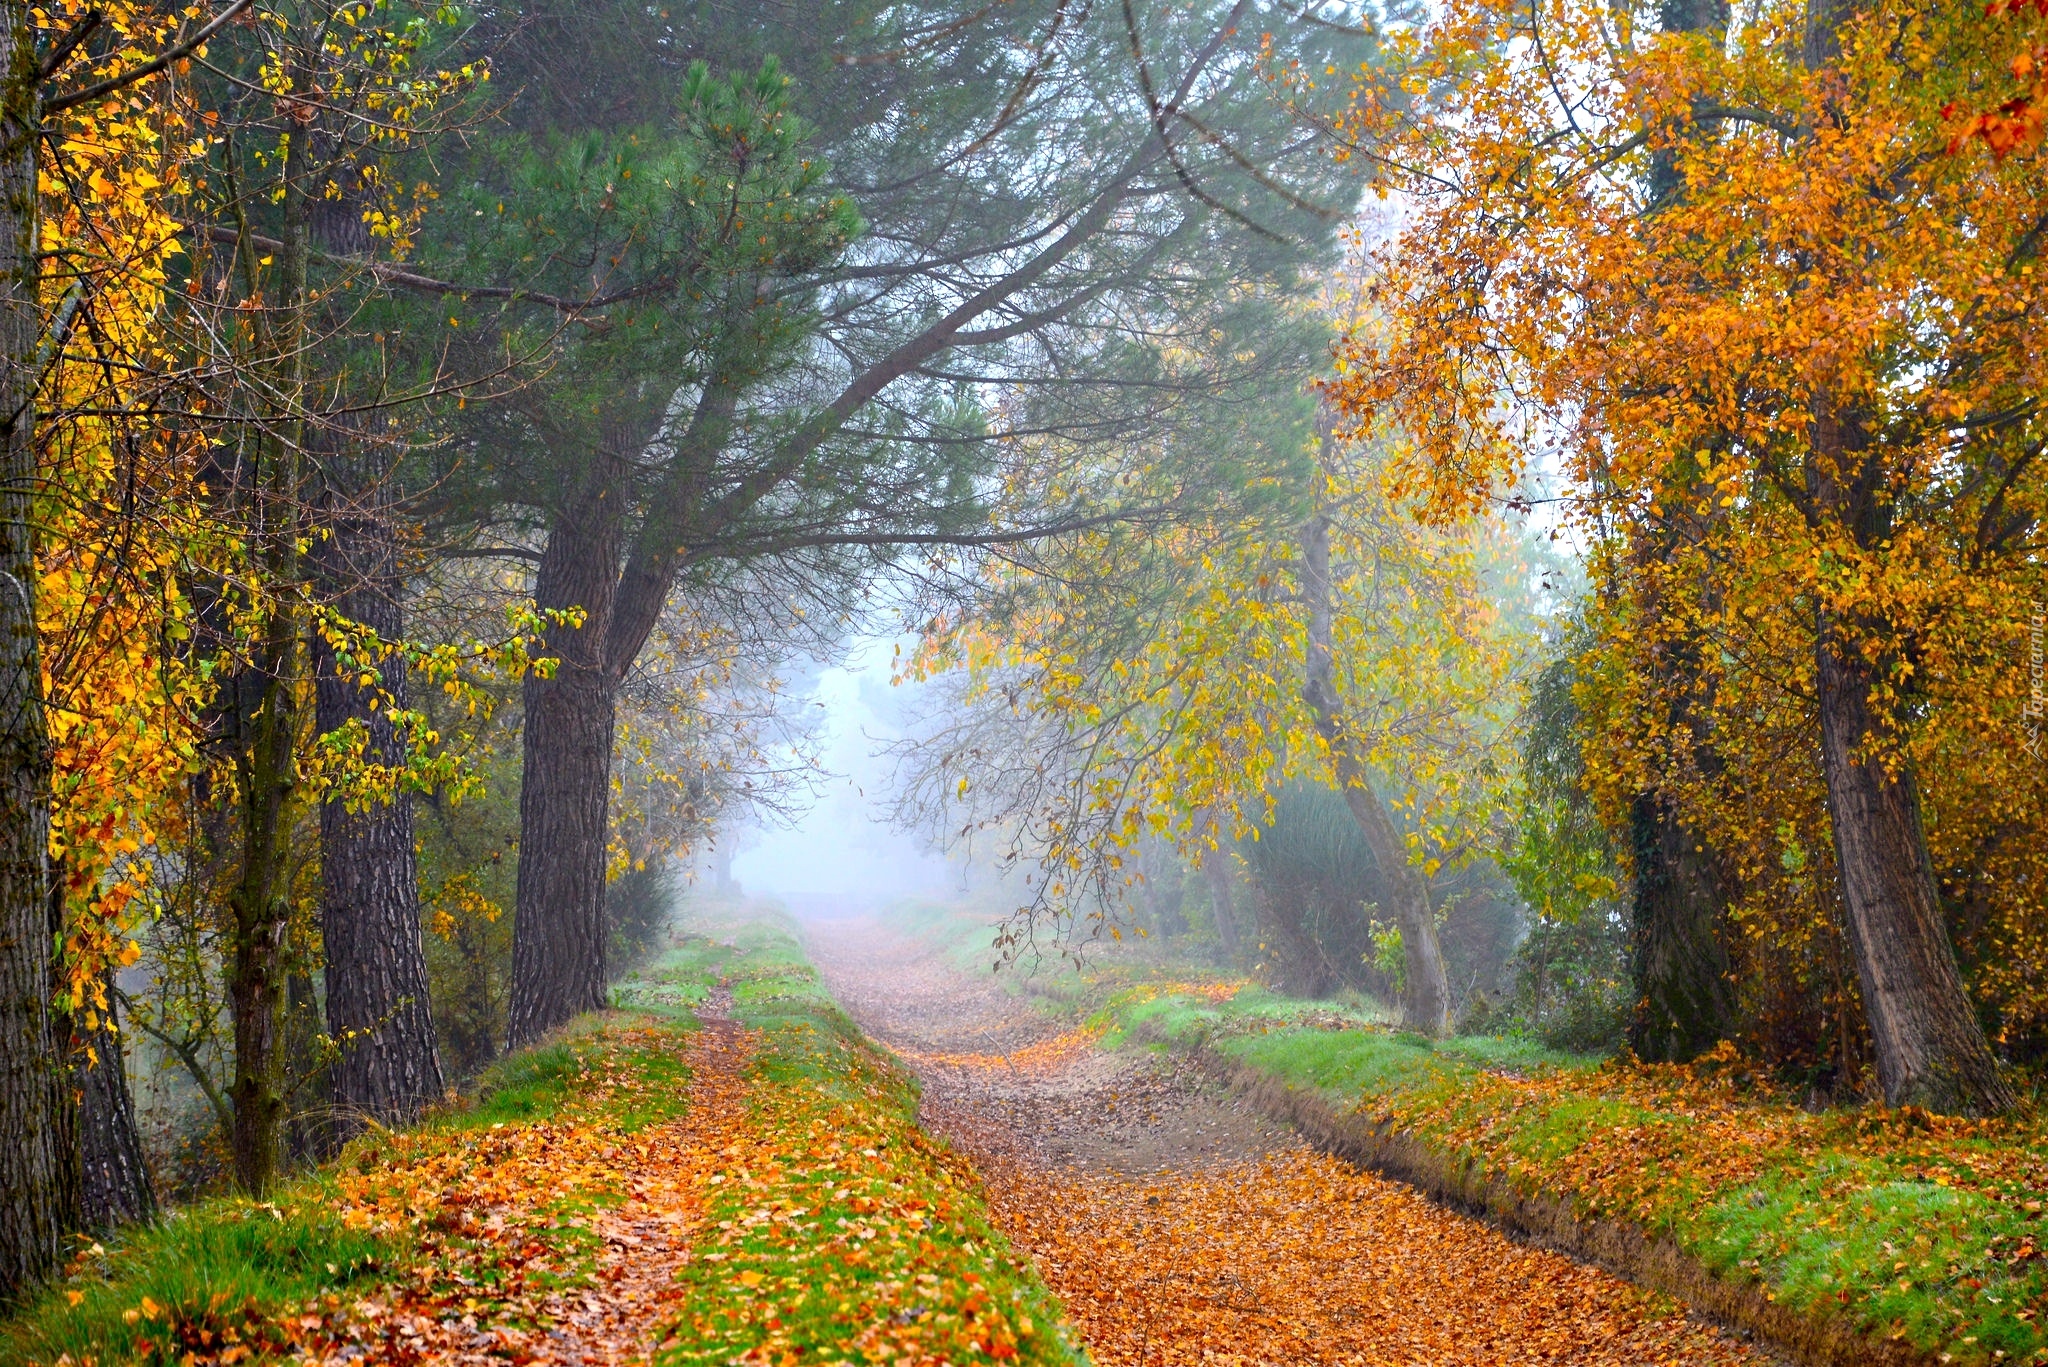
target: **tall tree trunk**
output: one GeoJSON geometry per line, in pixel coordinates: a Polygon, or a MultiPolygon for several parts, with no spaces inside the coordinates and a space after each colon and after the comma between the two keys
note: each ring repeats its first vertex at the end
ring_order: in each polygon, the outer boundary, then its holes
{"type": "MultiPolygon", "coordinates": [[[[553,525],[536,580],[535,601],[542,610],[581,608],[582,624],[549,630],[546,652],[560,661],[552,677],[529,676],[524,687],[520,860],[517,879],[512,992],[508,1025],[509,1047],[528,1045],[583,1011],[600,1009],[606,1001],[608,931],[604,902],[610,772],[619,678],[604,650],[618,583],[621,521],[616,480],[594,470],[583,498],[553,525]]],[[[614,454],[604,464],[622,464],[614,454]]]]}
{"type": "MultiPolygon", "coordinates": [[[[1722,912],[1723,899],[1711,858],[1667,794],[1648,790],[1635,796],[1630,815],[1633,879],[1629,929],[1631,969],[1636,995],[1627,1031],[1629,1045],[1640,1059],[1683,1063],[1707,1051],[1734,1032],[1735,1006],[1722,912]]],[[[1684,195],[1677,139],[1707,137],[1711,123],[1696,119],[1665,131],[1667,139],[1651,153],[1648,198],[1652,215],[1669,211],[1684,195]]],[[[1730,16],[1726,0],[1662,0],[1659,22],[1667,33],[1702,35],[1718,42],[1730,16]]],[[[1685,716],[1698,674],[1688,648],[1673,652],[1665,664],[1664,688],[1678,698],[1666,734],[1695,735],[1685,716]]],[[[1689,494],[1666,500],[1667,506],[1685,509],[1699,501],[1689,494]]],[[[1681,512],[1666,529],[1669,537],[1679,537],[1687,517],[1681,512]]],[[[1648,560],[1662,553],[1654,540],[1637,552],[1648,560]]],[[[1697,478],[1686,487],[1696,493],[1697,478]]]]}
{"type": "MultiPolygon", "coordinates": [[[[1630,809],[1631,896],[1628,908],[1630,967],[1634,996],[1626,1030],[1629,1047],[1643,1060],[1687,1062],[1736,1034],[1738,1007],[1734,988],[1726,900],[1712,849],[1685,819],[1672,792],[1652,786],[1635,794],[1630,809]]],[[[1653,667],[1664,710],[1661,728],[1654,718],[1638,718],[1645,747],[1671,751],[1674,767],[1688,764],[1711,781],[1719,773],[1698,653],[1703,647],[1693,639],[1680,639],[1659,654],[1653,667]]],[[[1644,610],[1661,610],[1654,596],[1644,610]]]]}
{"type": "Polygon", "coordinates": [[[1347,741],[1340,735],[1332,745],[1337,777],[1347,805],[1386,882],[1389,907],[1402,936],[1405,977],[1402,1005],[1404,1028],[1437,1038],[1450,1030],[1450,991],[1435,920],[1425,881],[1409,859],[1405,841],[1347,741]]]}
{"type": "Polygon", "coordinates": [[[83,1226],[101,1232],[153,1219],[157,1208],[155,1194],[135,1117],[119,1025],[118,998],[109,973],[106,1009],[95,1028],[81,1028],[75,1037],[72,1085],[79,1098],[78,1138],[83,1226]]]}
{"type": "MultiPolygon", "coordinates": [[[[407,1123],[444,1094],[445,1084],[429,997],[417,878],[413,794],[402,792],[354,813],[339,799],[324,803],[321,810],[322,914],[327,1029],[340,1051],[328,1079],[338,1142],[344,1142],[371,1120],[386,1127],[407,1123]]],[[[403,586],[382,471],[370,470],[364,480],[335,479],[327,520],[331,535],[322,548],[320,574],[329,603],[345,617],[372,630],[388,645],[404,636],[403,586]]],[[[380,681],[369,689],[359,686],[360,669],[340,669],[330,642],[316,641],[317,729],[326,735],[354,721],[367,730],[366,760],[383,767],[403,767],[404,743],[389,714],[409,706],[407,664],[396,651],[376,663],[380,681]]]]}
{"type": "Polygon", "coordinates": [[[561,661],[555,677],[526,681],[520,850],[508,1045],[531,1043],[581,1011],[601,1008],[606,1001],[608,928],[604,904],[608,810],[617,691],[658,622],[691,541],[689,509],[707,493],[701,477],[731,434],[740,391],[736,381],[714,379],[705,386],[692,419],[676,441],[696,458],[675,460],[650,496],[629,556],[625,534],[626,505],[633,490],[629,474],[669,418],[669,395],[611,426],[600,449],[590,454],[580,488],[553,520],[534,589],[538,608],[583,610],[583,624],[549,630],[546,651],[561,661]]]}
{"type": "Polygon", "coordinates": [[[251,1196],[265,1193],[280,1171],[287,1105],[286,1070],[290,835],[299,792],[296,753],[301,716],[299,688],[305,669],[299,544],[302,454],[306,429],[301,407],[306,388],[304,320],[309,254],[303,139],[293,139],[285,157],[282,247],[277,253],[276,316],[267,323],[266,355],[282,407],[266,413],[266,428],[257,439],[262,471],[254,489],[252,540],[265,600],[247,675],[255,706],[236,710],[235,762],[238,782],[240,863],[230,896],[229,995],[235,1047],[230,1145],[238,1182],[251,1196]]]}
{"type": "Polygon", "coordinates": [[[15,0],[0,3],[0,194],[0,1303],[19,1298],[55,1269],[62,1234],[77,1223],[68,1100],[52,1005],[52,939],[47,861],[50,773],[36,625],[32,505],[36,474],[35,393],[41,326],[38,261],[37,138],[38,61],[29,9],[15,0]]]}
{"type": "Polygon", "coordinates": [[[286,942],[289,919],[285,866],[297,780],[294,753],[298,716],[290,675],[296,650],[297,612],[280,604],[271,609],[256,667],[262,693],[252,732],[238,752],[240,867],[230,897],[229,996],[235,1054],[229,1095],[234,1112],[230,1146],[238,1183],[251,1196],[264,1194],[280,1171],[286,1106],[285,1035],[288,981],[286,942]]]}
{"type": "Polygon", "coordinates": [[[1960,978],[1942,916],[1913,774],[1908,767],[1889,772],[1882,760],[1864,753],[1876,737],[1872,714],[1873,668],[1824,626],[1818,650],[1817,669],[1824,768],[1848,932],[1884,1095],[1891,1105],[1913,1104],[1941,1113],[1981,1115],[2010,1111],[2016,1101],[1998,1068],[1960,978]]]}
{"type": "Polygon", "coordinates": [[[1633,893],[1630,911],[1630,955],[1636,999],[1628,1027],[1628,1043],[1639,1059],[1664,1062],[1688,1062],[1733,1034],[1735,1005],[1729,958],[1722,936],[1721,898],[1710,862],[1667,798],[1648,793],[1637,796],[1630,812],[1633,853],[1633,893]]]}
{"type": "MultiPolygon", "coordinates": [[[[1816,688],[1820,715],[1823,771],[1849,941],[1885,1099],[1893,1105],[1914,1104],[1939,1112],[1984,1115],[2008,1111],[2015,1104],[1964,989],[1944,923],[1913,772],[1901,755],[1887,753],[1889,727],[1874,700],[1885,681],[1886,666],[1865,656],[1861,642],[1873,638],[1904,649],[1898,628],[1887,622],[1845,622],[1823,607],[1816,630],[1816,688]]],[[[1823,396],[1814,403],[1805,473],[1807,494],[1817,519],[1867,552],[1888,544],[1892,532],[1882,449],[1853,409],[1842,409],[1823,396]]],[[[1825,49],[1827,39],[1809,34],[1810,43],[1825,49]]]]}
{"type": "Polygon", "coordinates": [[[1372,783],[1367,766],[1357,752],[1332,682],[1329,523],[1320,513],[1305,526],[1303,539],[1304,587],[1310,607],[1304,697],[1314,714],[1316,727],[1328,747],[1337,784],[1386,884],[1388,908],[1401,932],[1405,980],[1401,1005],[1404,1028],[1433,1037],[1447,1034],[1450,1027],[1450,989],[1426,884],[1408,857],[1405,843],[1372,783]]]}
{"type": "Polygon", "coordinates": [[[1201,862],[1201,870],[1208,890],[1212,915],[1221,947],[1226,958],[1234,961],[1238,955],[1239,945],[1235,920],[1233,885],[1226,851],[1220,848],[1204,852],[1201,862]]]}

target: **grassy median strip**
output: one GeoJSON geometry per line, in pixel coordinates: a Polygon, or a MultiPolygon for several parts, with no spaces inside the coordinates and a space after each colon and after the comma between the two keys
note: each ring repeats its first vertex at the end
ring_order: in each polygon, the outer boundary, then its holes
{"type": "Polygon", "coordinates": [[[731,989],[734,1018],[759,1034],[751,1066],[747,1140],[731,1149],[706,1194],[706,1237],[685,1269],[686,1307],[660,1357],[668,1365],[750,1362],[1079,1363],[1056,1301],[989,1223],[975,1177],[963,1160],[917,1128],[915,1082],[898,1064],[870,1044],[826,995],[786,929],[757,924],[733,928],[722,940],[694,939],[647,973],[630,998],[652,1004],[669,995],[692,999],[706,981],[721,980],[731,989]]]}
{"type": "Polygon", "coordinates": [[[2048,1127],[2035,1117],[1985,1123],[1874,1107],[1811,1112],[1725,1051],[1683,1068],[1583,1059],[1512,1039],[1473,1037],[1433,1042],[1261,991],[1137,986],[1115,994],[1096,1019],[1112,1033],[1204,1044],[1216,1054],[1413,1136],[1458,1160],[1477,1160],[1523,1189],[1569,1199],[1579,1212],[1626,1219],[1666,1238],[1723,1278],[1751,1279],[1784,1308],[1845,1314],[1870,1334],[1960,1363],[2048,1363],[2048,1264],[2042,1202],[2048,1199],[2048,1127]]]}

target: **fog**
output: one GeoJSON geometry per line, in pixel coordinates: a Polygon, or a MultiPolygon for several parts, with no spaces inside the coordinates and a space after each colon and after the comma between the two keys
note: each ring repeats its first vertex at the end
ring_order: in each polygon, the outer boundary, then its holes
{"type": "Polygon", "coordinates": [[[808,916],[856,914],[906,898],[944,896],[957,885],[958,873],[942,859],[921,849],[917,838],[887,824],[892,761],[875,751],[901,734],[898,718],[913,684],[898,689],[890,684],[894,642],[878,639],[864,644],[844,664],[818,673],[802,705],[818,710],[817,752],[824,771],[817,783],[818,798],[790,824],[750,828],[740,833],[732,874],[747,894],[781,899],[795,913],[808,916]]]}

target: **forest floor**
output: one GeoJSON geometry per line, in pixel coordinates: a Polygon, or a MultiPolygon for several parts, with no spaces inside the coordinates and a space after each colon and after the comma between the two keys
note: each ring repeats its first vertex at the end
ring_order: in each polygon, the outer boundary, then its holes
{"type": "Polygon", "coordinates": [[[1683,1306],[1564,1256],[1519,1244],[1490,1226],[1434,1205],[1411,1190],[1314,1151],[1289,1131],[1240,1105],[1173,1055],[1101,1048],[1100,1029],[1061,1019],[964,966],[934,940],[915,938],[887,922],[863,919],[808,924],[807,950],[836,998],[867,1032],[916,1069],[923,1086],[920,1120],[974,1161],[996,1225],[1034,1260],[1097,1365],[1147,1364],[1759,1364],[1775,1361],[1756,1346],[1689,1315],[1683,1306]]]}

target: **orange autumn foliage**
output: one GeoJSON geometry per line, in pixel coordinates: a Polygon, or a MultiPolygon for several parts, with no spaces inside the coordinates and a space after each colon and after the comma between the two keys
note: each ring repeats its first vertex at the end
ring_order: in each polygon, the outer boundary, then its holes
{"type": "MultiPolygon", "coordinates": [[[[187,779],[197,761],[195,714],[206,685],[182,644],[190,635],[183,572],[208,546],[189,486],[193,442],[155,412],[166,398],[156,377],[171,371],[160,315],[181,232],[172,212],[188,138],[177,103],[137,86],[59,115],[41,170],[45,297],[54,323],[41,396],[38,601],[53,776],[50,851],[62,877],[66,910],[59,1003],[93,1029],[105,1008],[108,971],[134,961],[132,902],[149,883],[149,848],[178,834],[187,779]]],[[[89,80],[117,73],[161,49],[178,20],[131,4],[100,7],[119,42],[72,77],[89,80]]],[[[77,22],[88,6],[69,0],[42,15],[43,26],[59,33],[77,22]]]]}
{"type": "Polygon", "coordinates": [[[1826,771],[1817,655],[1834,659],[1870,719],[1851,760],[1881,767],[1924,819],[1935,872],[1975,991],[2013,1047],[2045,1036],[2044,775],[2027,662],[2044,586],[2035,549],[2048,495],[2042,448],[2039,239],[2048,220],[2048,183],[2020,159],[1947,155],[1949,108],[2006,67],[2008,51],[1972,11],[1908,0],[1840,10],[1767,2],[1721,31],[1659,32],[1655,8],[1547,0],[1513,9],[1464,0],[1402,39],[1407,73],[1391,87],[1361,86],[1348,137],[1384,191],[1406,197],[1403,227],[1375,253],[1374,309],[1344,343],[1330,397],[1358,427],[1393,422],[1412,435],[1402,474],[1408,491],[1436,517],[1458,516],[1527,477],[1556,480],[1563,519],[1591,550],[1590,646],[1579,664],[1588,780],[1611,825],[1622,827],[1634,793],[1666,792],[1725,868],[1749,1029],[1795,1063],[1855,1068],[1864,1056],[1846,1017],[1862,994],[1849,968],[1826,771]]]}
{"type": "MultiPolygon", "coordinates": [[[[1962,116],[1958,105],[1952,104],[1943,110],[1944,116],[1958,119],[1947,150],[1953,155],[1973,140],[1982,140],[1999,161],[2016,151],[2033,151],[2039,147],[2048,124],[2048,43],[2035,39],[2013,57],[2007,70],[2020,91],[1993,108],[1962,116]]],[[[2035,18],[2048,18],[2048,4],[2038,0],[1992,0],[1985,8],[1986,17],[2025,21],[2031,8],[2035,18]]]]}

